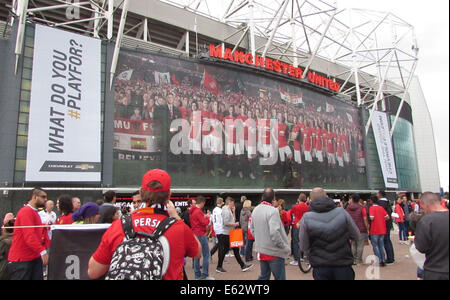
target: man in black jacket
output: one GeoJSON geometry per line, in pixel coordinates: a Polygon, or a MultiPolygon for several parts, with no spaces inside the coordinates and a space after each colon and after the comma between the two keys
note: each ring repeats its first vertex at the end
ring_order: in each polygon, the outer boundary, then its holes
{"type": "Polygon", "coordinates": [[[312,201],[310,207],[310,212],[306,213],[300,222],[299,245],[301,251],[308,253],[310,262],[313,268],[313,278],[316,280],[355,280],[355,274],[352,265],[354,260],[351,248],[350,240],[358,240],[360,234],[358,228],[348,213],[341,207],[337,208],[333,200],[328,198],[324,190],[320,188],[314,188],[310,196],[312,201]]]}
{"type": "Polygon", "coordinates": [[[422,194],[421,201],[425,214],[418,223],[415,238],[415,245],[418,251],[426,255],[426,259],[424,265],[424,269],[423,280],[449,280],[449,211],[441,206],[439,197],[436,194],[429,192],[422,194]]]}

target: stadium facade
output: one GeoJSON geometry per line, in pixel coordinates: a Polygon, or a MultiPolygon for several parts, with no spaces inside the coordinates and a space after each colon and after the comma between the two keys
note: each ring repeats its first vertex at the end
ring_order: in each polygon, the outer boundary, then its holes
{"type": "Polygon", "coordinates": [[[81,197],[84,202],[97,200],[105,190],[114,189],[125,198],[139,187],[141,177],[150,168],[162,168],[171,172],[175,195],[180,203],[194,195],[239,194],[258,195],[265,186],[272,186],[291,203],[299,192],[322,186],[338,196],[355,192],[369,194],[375,191],[406,192],[412,197],[427,190],[439,193],[439,179],[432,124],[418,78],[414,76],[418,58],[418,47],[412,26],[389,13],[357,10],[340,10],[327,2],[314,3],[291,0],[273,1],[273,7],[259,1],[222,1],[220,9],[214,1],[98,0],[78,1],[16,0],[0,8],[0,133],[0,171],[1,211],[14,211],[24,202],[28,190],[35,186],[44,186],[53,198],[67,192],[81,197]],[[380,38],[380,32],[391,32],[390,38],[380,38]]]}

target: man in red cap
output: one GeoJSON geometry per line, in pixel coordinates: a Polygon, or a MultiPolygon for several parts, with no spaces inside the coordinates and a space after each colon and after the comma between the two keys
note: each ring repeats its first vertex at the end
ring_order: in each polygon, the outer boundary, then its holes
{"type": "MultiPolygon", "coordinates": [[[[200,243],[191,230],[179,217],[173,204],[170,200],[171,190],[170,192],[171,182],[169,174],[162,170],[155,169],[148,172],[144,175],[140,192],[142,201],[146,203],[146,208],[141,209],[134,211],[131,217],[133,228],[135,232],[153,233],[160,223],[167,217],[171,217],[177,220],[163,235],[168,241],[170,248],[170,262],[167,271],[163,277],[163,280],[180,280],[185,279],[183,270],[184,264],[184,257],[200,258],[202,252],[200,243]]],[[[116,220],[105,233],[102,238],[100,245],[92,256],[89,262],[88,274],[91,279],[97,279],[103,276],[109,269],[112,257],[116,248],[123,242],[125,235],[121,220],[116,220]]]]}

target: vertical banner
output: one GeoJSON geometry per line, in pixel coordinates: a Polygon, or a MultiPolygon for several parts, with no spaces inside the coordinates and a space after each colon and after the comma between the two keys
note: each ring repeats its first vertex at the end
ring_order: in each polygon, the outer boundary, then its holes
{"type": "Polygon", "coordinates": [[[91,225],[58,225],[52,226],[52,238],[50,250],[48,270],[48,280],[89,280],[87,272],[90,258],[99,245],[102,237],[107,228],[109,228],[110,224],[95,224],[91,225]]]}
{"type": "Polygon", "coordinates": [[[390,136],[387,114],[382,112],[375,111],[372,120],[372,126],[376,142],[378,153],[386,188],[398,188],[398,180],[394,156],[392,142],[390,136]]]}
{"type": "Polygon", "coordinates": [[[36,24],[35,35],[29,126],[26,174],[26,181],[37,182],[50,182],[54,181],[63,182],[101,182],[101,41],[99,40],[36,24]]]}

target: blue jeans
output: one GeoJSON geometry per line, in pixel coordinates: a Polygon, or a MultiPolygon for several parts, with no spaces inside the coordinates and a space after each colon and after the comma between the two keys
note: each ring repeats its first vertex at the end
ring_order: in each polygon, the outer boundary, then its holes
{"type": "Polygon", "coordinates": [[[202,269],[200,272],[200,259],[194,259],[194,267],[195,279],[204,278],[208,277],[209,275],[209,263],[210,253],[208,240],[206,236],[197,236],[198,239],[202,247],[202,252],[203,260],[202,265],[202,269]]]}
{"type": "Polygon", "coordinates": [[[399,228],[399,240],[402,241],[407,241],[407,232],[406,223],[404,222],[400,222],[402,223],[397,223],[399,228]]]}
{"type": "Polygon", "coordinates": [[[248,231],[244,230],[243,231],[243,236],[244,246],[240,248],[240,252],[241,256],[244,256],[245,255],[247,240],[248,242],[248,231]]]}
{"type": "Polygon", "coordinates": [[[299,228],[296,228],[294,224],[291,232],[292,236],[292,240],[293,242],[292,246],[293,254],[295,261],[298,261],[299,257],[299,228]]]}
{"type": "Polygon", "coordinates": [[[350,266],[346,266],[348,267],[317,267],[313,269],[313,276],[314,280],[354,280],[355,278],[355,273],[352,267],[350,266]]]}
{"type": "Polygon", "coordinates": [[[385,256],[384,237],[386,236],[382,235],[371,235],[370,238],[372,245],[374,254],[378,257],[379,263],[385,263],[386,261],[385,256]]]}
{"type": "Polygon", "coordinates": [[[275,280],[286,280],[285,264],[285,260],[282,258],[278,258],[268,261],[260,261],[260,265],[261,273],[258,279],[259,280],[270,280],[271,272],[274,276],[275,280]]]}
{"type": "Polygon", "coordinates": [[[254,240],[252,240],[248,239],[247,242],[245,252],[245,259],[247,262],[252,260],[253,258],[253,246],[254,240]]]}
{"type": "Polygon", "coordinates": [[[387,229],[387,233],[388,234],[384,235],[384,246],[386,253],[387,258],[386,259],[387,262],[393,262],[395,261],[394,254],[394,250],[392,242],[390,238],[390,234],[391,228],[388,227],[387,229]]]}

